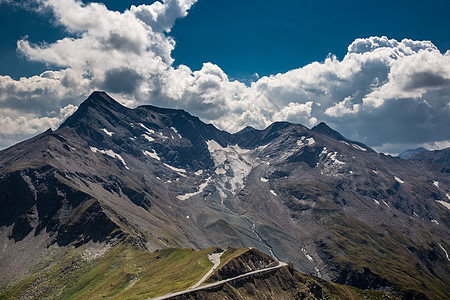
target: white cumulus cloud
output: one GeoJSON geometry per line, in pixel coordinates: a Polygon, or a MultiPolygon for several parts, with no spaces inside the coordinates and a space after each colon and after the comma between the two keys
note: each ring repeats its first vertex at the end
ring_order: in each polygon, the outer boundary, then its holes
{"type": "Polygon", "coordinates": [[[31,61],[45,62],[48,66],[48,71],[36,76],[15,80],[8,76],[0,76],[0,148],[50,127],[56,127],[92,90],[102,89],[121,102],[132,107],[142,104],[151,104],[184,109],[206,121],[228,131],[237,131],[248,125],[261,129],[276,121],[289,121],[311,126],[321,121],[325,121],[348,138],[359,140],[380,149],[422,144],[433,145],[447,145],[450,140],[450,50],[443,54],[430,41],[396,40],[385,37],[373,37],[357,39],[349,45],[347,54],[340,60],[331,54],[320,62],[315,62],[281,74],[260,77],[255,74],[257,81],[248,86],[241,82],[230,79],[220,66],[206,61],[200,70],[192,70],[186,65],[173,66],[172,52],[176,45],[170,33],[177,18],[185,17],[197,0],[167,0],[149,5],[133,6],[122,13],[108,10],[104,5],[97,3],[84,4],[75,0],[34,0],[32,7],[51,11],[57,22],[67,30],[67,36],[53,43],[32,43],[26,38],[17,41],[18,51],[31,61]]]}

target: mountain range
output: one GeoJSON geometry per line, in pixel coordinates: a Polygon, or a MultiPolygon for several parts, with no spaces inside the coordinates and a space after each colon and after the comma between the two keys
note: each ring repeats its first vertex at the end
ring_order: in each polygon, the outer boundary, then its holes
{"type": "Polygon", "coordinates": [[[182,110],[143,106],[132,109],[123,106],[103,92],[93,92],[57,130],[50,130],[0,152],[0,286],[6,291],[28,276],[49,256],[58,261],[58,249],[74,249],[91,245],[105,249],[125,239],[138,249],[153,252],[169,248],[191,248],[199,250],[211,247],[253,247],[281,261],[292,261],[295,269],[337,283],[386,292],[407,299],[446,299],[450,293],[450,185],[448,151],[418,153],[407,160],[378,153],[362,143],[347,139],[323,122],[310,129],[302,125],[285,122],[277,122],[262,130],[249,127],[233,134],[221,130],[182,110]]]}
{"type": "Polygon", "coordinates": [[[415,155],[422,152],[427,151],[429,151],[428,150],[422,147],[420,147],[413,149],[409,149],[405,151],[404,151],[398,155],[399,158],[408,159],[409,159],[415,155]]]}

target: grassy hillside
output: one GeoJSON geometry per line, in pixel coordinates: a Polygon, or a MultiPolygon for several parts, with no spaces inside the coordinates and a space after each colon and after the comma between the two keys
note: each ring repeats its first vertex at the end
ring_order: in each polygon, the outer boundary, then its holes
{"type": "Polygon", "coordinates": [[[201,251],[195,251],[191,249],[169,248],[152,253],[126,243],[121,243],[111,248],[99,245],[87,245],[77,248],[64,248],[59,250],[59,254],[42,262],[24,279],[5,289],[0,292],[0,299],[33,298],[90,299],[109,298],[114,299],[149,298],[179,290],[186,289],[194,284],[211,268],[212,264],[206,255],[216,248],[212,248],[201,251]],[[102,251],[106,253],[96,258],[102,251]]]}
{"type": "Polygon", "coordinates": [[[446,299],[450,291],[448,286],[444,283],[447,279],[441,277],[437,274],[432,274],[425,265],[420,264],[414,255],[421,252],[432,258],[432,249],[426,251],[426,245],[433,245],[432,241],[423,241],[423,244],[415,244],[409,241],[394,229],[386,225],[384,227],[387,233],[378,231],[353,218],[331,213],[324,223],[333,235],[333,242],[327,241],[320,241],[324,255],[335,266],[335,270],[340,276],[336,281],[360,287],[390,286],[393,292],[400,294],[403,298],[434,299],[446,299]]]}
{"type": "MultiPolygon", "coordinates": [[[[215,246],[201,251],[179,248],[168,248],[155,252],[148,252],[128,242],[122,242],[114,245],[88,243],[78,248],[68,247],[59,248],[53,255],[40,263],[22,280],[0,290],[0,299],[147,299],[177,291],[185,290],[196,283],[212,266],[207,254],[217,250],[215,246]]],[[[331,283],[312,276],[301,273],[285,266],[280,269],[236,280],[212,289],[191,293],[180,297],[211,299],[259,299],[270,295],[278,299],[290,299],[297,297],[309,299],[378,299],[396,299],[386,294],[369,291],[364,291],[348,286],[331,283]]],[[[220,269],[232,264],[248,264],[252,258],[248,254],[258,250],[229,248],[223,253],[220,269]]]]}

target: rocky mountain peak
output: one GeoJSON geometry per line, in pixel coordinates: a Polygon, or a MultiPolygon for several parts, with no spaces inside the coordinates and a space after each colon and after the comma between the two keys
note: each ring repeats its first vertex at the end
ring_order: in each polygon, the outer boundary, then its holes
{"type": "Polygon", "coordinates": [[[352,144],[356,147],[361,147],[368,150],[373,153],[375,151],[366,145],[362,143],[357,141],[353,141],[344,137],[338,132],[329,127],[325,122],[322,122],[317,125],[310,130],[321,134],[331,138],[335,140],[343,142],[352,144]]]}
{"type": "Polygon", "coordinates": [[[339,133],[328,126],[325,122],[322,122],[312,128],[311,130],[322,134],[332,138],[336,140],[341,141],[346,140],[346,138],[344,137],[339,133]]]}
{"type": "Polygon", "coordinates": [[[102,91],[93,91],[90,96],[84,101],[85,105],[94,106],[92,107],[99,106],[109,106],[116,107],[121,106],[118,102],[109,96],[106,92],[102,91]]]}
{"type": "Polygon", "coordinates": [[[59,128],[68,127],[77,127],[84,126],[95,123],[102,120],[122,114],[130,109],[125,107],[104,92],[99,91],[95,91],[83,102],[80,105],[77,111],[63,122],[59,128]]]}

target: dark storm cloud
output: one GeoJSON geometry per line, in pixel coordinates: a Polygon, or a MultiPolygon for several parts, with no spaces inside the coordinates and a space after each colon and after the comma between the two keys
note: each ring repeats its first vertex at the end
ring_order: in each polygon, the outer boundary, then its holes
{"type": "Polygon", "coordinates": [[[117,69],[113,69],[109,70],[105,73],[105,79],[101,86],[101,88],[108,92],[117,93],[131,94],[136,91],[140,84],[143,78],[139,73],[132,69],[126,68],[121,68],[117,69]]]}
{"type": "Polygon", "coordinates": [[[367,113],[363,112],[356,121],[355,123],[349,122],[348,123],[342,122],[339,127],[351,138],[357,139],[361,139],[361,136],[367,136],[367,142],[373,145],[380,146],[387,141],[399,143],[421,143],[433,141],[438,136],[446,135],[450,138],[449,134],[446,134],[444,128],[438,128],[432,121],[435,111],[424,102],[417,99],[400,99],[386,102],[383,107],[375,112],[367,113]]]}
{"type": "Polygon", "coordinates": [[[411,75],[410,80],[405,86],[405,89],[408,90],[420,88],[429,88],[440,87],[448,85],[450,85],[450,79],[446,79],[441,75],[428,71],[426,72],[418,72],[411,75]]]}

